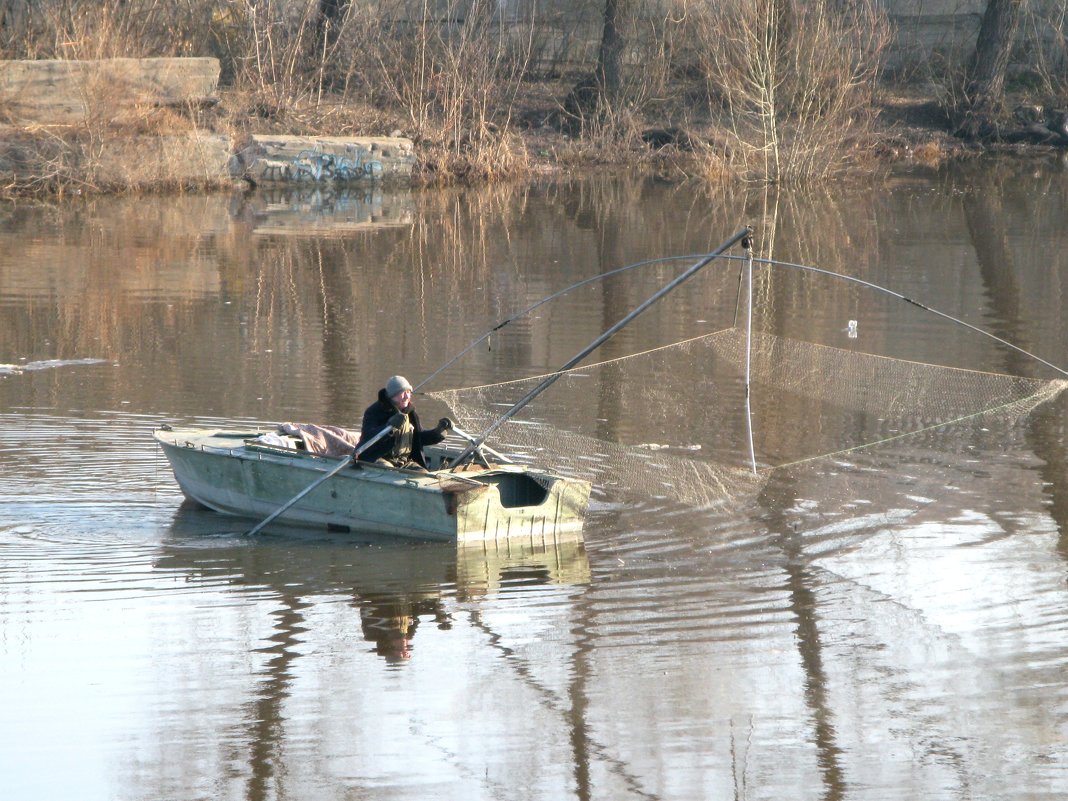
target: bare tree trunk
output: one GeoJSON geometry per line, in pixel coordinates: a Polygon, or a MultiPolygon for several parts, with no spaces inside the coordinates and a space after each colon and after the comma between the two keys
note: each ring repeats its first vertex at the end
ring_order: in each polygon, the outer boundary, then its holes
{"type": "Polygon", "coordinates": [[[350,0],[319,0],[319,10],[316,22],[317,34],[317,39],[321,48],[331,45],[336,40],[342,19],[348,8],[350,0]]]}
{"type": "Polygon", "coordinates": [[[597,63],[593,75],[581,79],[572,89],[564,103],[565,125],[573,130],[582,128],[592,119],[603,119],[606,112],[622,94],[622,58],[625,41],[621,30],[627,0],[605,0],[602,34],[597,63]]]}
{"type": "Polygon", "coordinates": [[[620,0],[606,0],[605,6],[603,30],[596,71],[597,85],[602,101],[612,101],[620,94],[622,83],[622,56],[624,44],[619,26],[620,20],[620,0]]]}
{"type": "Polygon", "coordinates": [[[1020,25],[1020,13],[1025,0],[988,0],[978,34],[975,52],[968,66],[964,87],[964,96],[955,116],[957,134],[969,138],[988,138],[998,135],[999,121],[1004,112],[1004,84],[1012,51],[1020,25]]]}
{"type": "Polygon", "coordinates": [[[0,55],[5,58],[13,58],[19,46],[21,35],[25,32],[28,10],[25,0],[0,0],[0,55]]]}

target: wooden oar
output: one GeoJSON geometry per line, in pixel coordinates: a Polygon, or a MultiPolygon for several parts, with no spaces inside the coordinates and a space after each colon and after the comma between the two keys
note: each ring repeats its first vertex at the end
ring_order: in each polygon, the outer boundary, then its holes
{"type": "Polygon", "coordinates": [[[247,532],[248,536],[256,534],[299,501],[319,486],[356,460],[361,454],[378,441],[393,431],[392,426],[386,426],[376,435],[355,450],[352,456],[342,459],[338,465],[316,480],[295,496],[276,510],[256,526],[247,532]]]}

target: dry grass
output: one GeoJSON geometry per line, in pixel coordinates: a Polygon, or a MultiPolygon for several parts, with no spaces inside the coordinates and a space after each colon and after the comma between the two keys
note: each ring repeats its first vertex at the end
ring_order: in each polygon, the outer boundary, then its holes
{"type": "Polygon", "coordinates": [[[873,4],[860,2],[843,11],[828,2],[793,4],[779,0],[734,0],[703,13],[695,12],[692,51],[697,69],[703,77],[711,116],[721,119],[726,141],[711,154],[718,161],[724,158],[734,172],[747,180],[793,183],[832,177],[850,169],[867,156],[873,124],[873,101],[881,56],[890,38],[886,16],[873,4]]]}
{"type": "MultiPolygon", "coordinates": [[[[133,107],[112,102],[120,86],[86,86],[87,121],[77,129],[19,132],[23,140],[34,139],[40,168],[27,187],[91,185],[103,142],[126,136],[212,131],[240,137],[250,132],[337,135],[402,134],[415,140],[424,182],[485,181],[537,171],[609,164],[652,169],[670,177],[791,183],[819,182],[868,165],[873,153],[877,82],[889,35],[886,19],[873,0],[845,4],[831,0],[727,0],[717,5],[695,0],[637,0],[625,5],[623,79],[615,94],[572,107],[566,100],[592,71],[597,29],[569,30],[568,20],[536,8],[533,17],[507,18],[495,0],[382,0],[376,3],[310,0],[39,0],[32,5],[10,4],[0,36],[0,58],[96,59],[117,56],[214,56],[222,63],[222,102],[216,110],[133,107]],[[579,62],[561,58],[560,41],[595,37],[575,49],[579,62]],[[650,129],[684,132],[680,138],[650,146],[650,129]]],[[[1033,78],[1048,95],[1065,92],[1064,3],[1030,16],[1028,24],[1045,38],[1035,53],[1033,78]]]]}

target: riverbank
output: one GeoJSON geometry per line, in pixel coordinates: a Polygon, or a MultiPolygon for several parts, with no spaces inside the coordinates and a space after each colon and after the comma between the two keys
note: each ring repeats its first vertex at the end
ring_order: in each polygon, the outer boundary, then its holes
{"type": "MultiPolygon", "coordinates": [[[[214,130],[233,130],[240,137],[255,133],[276,135],[383,136],[405,137],[412,141],[415,158],[413,180],[419,184],[474,182],[604,168],[648,169],[665,177],[725,180],[745,178],[732,173],[728,152],[734,133],[734,121],[727,116],[715,117],[680,98],[653,106],[648,113],[632,116],[614,130],[575,130],[564,109],[572,83],[545,81],[525,84],[514,100],[507,121],[477,133],[463,128],[454,138],[422,137],[400,113],[338,101],[304,105],[266,105],[256,96],[234,91],[221,92],[219,102],[200,122],[214,130]]],[[[1007,126],[1007,136],[1001,141],[968,141],[952,134],[950,119],[935,96],[919,87],[887,87],[876,92],[850,135],[853,144],[839,174],[869,174],[899,163],[933,164],[990,153],[1045,153],[1068,149],[1068,140],[1040,142],[1027,138],[1025,123],[1007,126]]],[[[1031,97],[1020,94],[1006,97],[1006,108],[1035,108],[1031,97]]]]}
{"type": "MultiPolygon", "coordinates": [[[[404,143],[409,164],[404,172],[386,171],[416,185],[486,182],[600,169],[643,170],[667,180],[746,181],[731,156],[732,120],[693,113],[681,103],[668,104],[611,131],[575,131],[561,109],[566,84],[531,83],[514,102],[510,118],[503,125],[486,125],[482,131],[459,130],[451,139],[421,137],[401,115],[380,109],[327,99],[307,103],[269,104],[259,94],[224,89],[208,100],[175,104],[140,104],[112,114],[91,113],[73,122],[0,126],[0,194],[11,196],[210,189],[229,185],[258,183],[263,174],[243,170],[242,156],[260,140],[311,137],[357,137],[404,143]]],[[[894,165],[913,163],[930,166],[992,152],[1043,153],[1065,151],[1064,143],[1030,141],[970,142],[954,136],[936,100],[917,91],[883,91],[876,96],[835,178],[878,173],[894,165]]]]}
{"type": "Polygon", "coordinates": [[[240,155],[254,137],[387,138],[411,141],[411,181],[422,184],[479,183],[603,167],[653,171],[667,179],[788,185],[816,184],[884,171],[889,162],[934,163],[993,150],[1068,147],[1068,96],[1063,75],[1063,13],[1033,10],[980,110],[967,103],[969,66],[977,51],[976,13],[938,4],[917,11],[907,4],[812,2],[788,10],[758,5],[745,14],[713,4],[545,4],[448,2],[441,4],[270,3],[265,7],[194,1],[181,7],[108,2],[88,16],[80,4],[48,3],[51,13],[8,15],[0,29],[0,127],[0,191],[43,193],[159,190],[256,179],[230,170],[230,157],[240,155]],[[196,151],[212,140],[206,160],[190,164],[183,154],[196,151]],[[227,162],[216,158],[217,142],[226,142],[227,162]]]}

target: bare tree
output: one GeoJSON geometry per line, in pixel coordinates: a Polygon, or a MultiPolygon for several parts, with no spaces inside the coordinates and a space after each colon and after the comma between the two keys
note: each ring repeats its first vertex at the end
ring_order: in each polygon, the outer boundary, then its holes
{"type": "Polygon", "coordinates": [[[0,0],[0,53],[6,58],[12,58],[20,43],[19,39],[24,34],[29,13],[28,3],[24,0],[0,0]]]}
{"type": "Polygon", "coordinates": [[[610,108],[618,101],[623,91],[623,57],[625,39],[622,28],[629,0],[605,0],[602,33],[597,63],[593,73],[582,78],[572,89],[564,103],[565,121],[570,127],[581,129],[591,122],[601,122],[610,108]]]}
{"type": "Polygon", "coordinates": [[[335,42],[344,16],[348,9],[351,0],[319,0],[318,13],[316,24],[316,37],[320,47],[324,49],[335,42]]]}
{"type": "Polygon", "coordinates": [[[1025,0],[988,0],[981,22],[974,53],[967,66],[962,97],[954,115],[956,133],[967,138],[988,138],[998,134],[1000,120],[1004,114],[1004,95],[1005,79],[1014,45],[1019,31],[1021,12],[1025,0]]]}
{"type": "Polygon", "coordinates": [[[598,92],[602,100],[611,102],[619,95],[622,84],[622,58],[624,42],[620,27],[621,0],[606,0],[601,41],[595,76],[598,92]]]}

